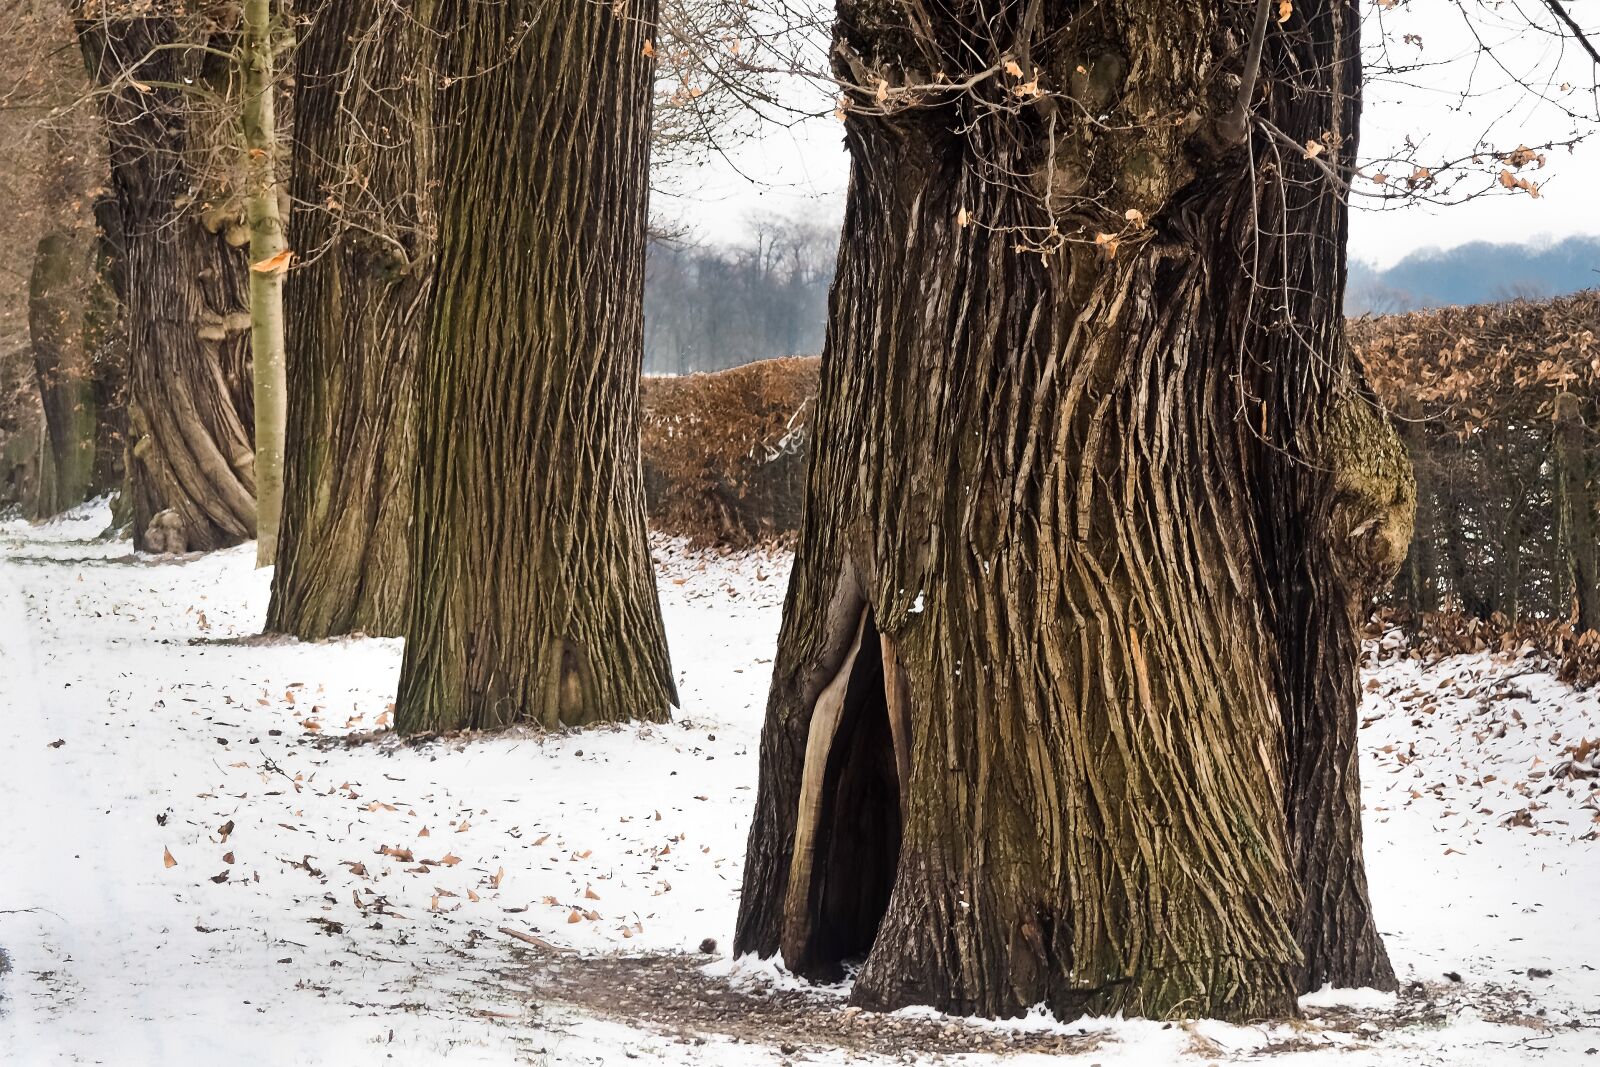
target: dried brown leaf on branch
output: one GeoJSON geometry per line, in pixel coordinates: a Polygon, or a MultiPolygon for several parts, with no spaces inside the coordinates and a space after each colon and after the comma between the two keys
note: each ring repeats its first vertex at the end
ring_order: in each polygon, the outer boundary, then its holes
{"type": "Polygon", "coordinates": [[[286,249],[266,259],[251,264],[250,270],[259,273],[271,273],[287,269],[293,257],[293,251],[286,249]]]}

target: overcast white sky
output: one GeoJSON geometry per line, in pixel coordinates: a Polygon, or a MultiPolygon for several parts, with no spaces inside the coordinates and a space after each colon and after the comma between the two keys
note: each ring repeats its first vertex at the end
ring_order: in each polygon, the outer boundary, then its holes
{"type": "MultiPolygon", "coordinates": [[[[1421,142],[1424,159],[1467,155],[1485,138],[1505,147],[1563,139],[1579,128],[1572,117],[1510,85],[1506,70],[1540,84],[1580,116],[1596,115],[1595,72],[1587,57],[1553,35],[1554,21],[1539,0],[1466,0],[1474,22],[1469,29],[1456,0],[1410,0],[1382,15],[1387,36],[1398,43],[1406,33],[1422,37],[1422,48],[1396,43],[1390,54],[1443,64],[1408,76],[1409,85],[1369,84],[1361,136],[1363,161],[1390,150],[1408,135],[1421,142]],[[1474,34],[1491,48],[1487,57],[1478,50],[1474,34]]],[[[745,238],[749,216],[768,211],[833,219],[841,218],[848,170],[840,122],[825,116],[787,128],[751,122],[749,139],[727,153],[674,178],[675,194],[658,194],[652,207],[661,217],[682,219],[707,241],[734,244],[745,238]]],[[[1378,211],[1367,197],[1353,197],[1351,255],[1381,268],[1422,247],[1447,248],[1473,240],[1544,244],[1574,233],[1600,234],[1600,135],[1572,150],[1557,150],[1541,173],[1527,172],[1543,184],[1539,200],[1521,193],[1497,195],[1445,208],[1422,205],[1378,211]]],[[[1600,0],[1566,0],[1579,22],[1600,28],[1600,0]]],[[[1377,39],[1376,15],[1369,17],[1365,39],[1377,39]]],[[[815,92],[797,85],[791,93],[815,92]]]]}

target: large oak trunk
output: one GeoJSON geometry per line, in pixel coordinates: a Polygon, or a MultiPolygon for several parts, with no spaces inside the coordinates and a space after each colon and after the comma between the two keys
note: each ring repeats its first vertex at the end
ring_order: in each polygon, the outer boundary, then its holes
{"type": "Polygon", "coordinates": [[[296,114],[291,189],[299,209],[292,218],[292,244],[306,260],[289,278],[288,421],[284,503],[267,630],[315,639],[356,632],[400,635],[410,582],[410,528],[415,470],[414,386],[417,351],[424,335],[432,268],[430,184],[433,66],[425,5],[360,0],[320,4],[296,53],[296,114]]]}
{"type": "Polygon", "coordinates": [[[651,67],[644,50],[654,27],[654,2],[568,4],[545,0],[442,0],[438,9],[442,48],[439,139],[438,249],[430,334],[418,364],[418,481],[413,538],[414,577],[396,716],[397,727],[410,731],[498,726],[522,720],[552,727],[631,718],[663,719],[675,697],[647,542],[639,461],[638,395],[651,67]]]}
{"type": "Polygon", "coordinates": [[[193,112],[181,86],[203,80],[205,60],[197,49],[184,48],[172,18],[103,16],[79,19],[77,27],[90,73],[100,87],[110,140],[110,172],[122,223],[128,340],[128,474],[135,546],[143,550],[204,550],[233,544],[253,536],[255,518],[251,388],[248,353],[249,319],[244,255],[227,240],[229,231],[207,212],[205,173],[196,166],[197,145],[191,135],[193,112]]]}
{"type": "MultiPolygon", "coordinates": [[[[937,13],[845,0],[836,34],[840,73],[854,82],[846,130],[853,172],[824,360],[805,516],[774,672],[736,944],[819,977],[864,957],[852,999],[873,1009],[923,1003],[954,1012],[1011,1016],[1041,1002],[1059,1014],[1286,1016],[1315,978],[1392,983],[1365,905],[1355,773],[1355,606],[1367,571],[1393,565],[1382,558],[1410,504],[1405,485],[1333,467],[1359,450],[1329,438],[1335,412],[1361,390],[1340,335],[1345,207],[1300,145],[1316,137],[1336,169],[1354,158],[1358,11],[1336,0],[1296,3],[1289,23],[1268,31],[1248,132],[1229,138],[1234,92],[1218,70],[1241,70],[1256,6],[1170,1],[1076,5],[955,3],[937,13]]],[[[1374,440],[1393,442],[1379,415],[1366,411],[1374,440]]]]}

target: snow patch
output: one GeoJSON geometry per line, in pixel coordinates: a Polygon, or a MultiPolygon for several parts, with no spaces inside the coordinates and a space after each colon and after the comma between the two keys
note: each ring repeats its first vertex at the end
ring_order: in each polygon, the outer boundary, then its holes
{"type": "MultiPolygon", "coordinates": [[[[548,1004],[502,977],[519,932],[580,953],[693,952],[705,937],[730,942],[755,787],[760,732],[790,558],[782,552],[702,553],[675,538],[651,541],[682,707],[674,723],[543,737],[525,732],[420,745],[339,742],[376,729],[392,700],[402,646],[395,640],[229,643],[260,631],[272,575],[254,567],[254,545],[178,560],[135,557],[126,541],[97,541],[110,510],[101,500],[56,523],[0,522],[0,828],[0,941],[13,966],[0,980],[0,1063],[436,1064],[533,1062],[776,1065],[793,1056],[714,1038],[699,1047],[548,1004]]],[[[1019,1020],[961,1025],[1105,1036],[1089,1057],[965,1056],[970,1064],[1202,1065],[1233,1056],[1398,1067],[1445,1063],[1587,1063],[1600,1001],[1594,886],[1600,883],[1597,780],[1556,773],[1568,745],[1600,732],[1600,693],[1579,693],[1514,656],[1480,654],[1424,665],[1370,645],[1360,732],[1368,867],[1376,915],[1402,983],[1421,982],[1441,1013],[1439,1025],[1340,1030],[1325,1022],[1242,1027],[1087,1018],[1063,1023],[1038,1007],[1019,1020]],[[1474,1008],[1499,989],[1521,997],[1517,1026],[1474,1008]]],[[[704,973],[752,988],[847,997],[849,984],[814,990],[771,959],[710,962],[704,973]]],[[[1320,990],[1301,1001],[1309,1009],[1389,1010],[1394,998],[1369,991],[1320,990]]],[[[806,1063],[882,1062],[843,1050],[813,1049],[806,1063]]]]}
{"type": "Polygon", "coordinates": [[[1342,1008],[1367,1011],[1382,1011],[1393,1010],[1398,1004],[1397,994],[1365,987],[1361,988],[1338,988],[1325,984],[1321,989],[1301,996],[1298,1001],[1302,1009],[1321,1008],[1325,1009],[1342,1008]]]}

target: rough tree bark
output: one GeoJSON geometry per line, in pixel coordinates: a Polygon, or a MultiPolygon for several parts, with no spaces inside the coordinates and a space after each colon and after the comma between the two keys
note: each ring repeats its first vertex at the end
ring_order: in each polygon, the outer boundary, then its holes
{"type": "Polygon", "coordinates": [[[99,310],[95,329],[100,333],[96,356],[95,390],[97,413],[95,491],[116,491],[112,501],[112,526],[121,530],[131,525],[131,495],[127,490],[127,412],[128,334],[126,308],[125,254],[120,211],[113,193],[107,188],[94,200],[93,211],[96,232],[95,297],[99,310]]]}
{"type": "Polygon", "coordinates": [[[121,217],[128,331],[128,474],[135,546],[142,550],[203,550],[234,544],[253,536],[255,517],[251,387],[248,356],[249,318],[244,259],[219,221],[211,226],[196,199],[205,182],[192,166],[191,113],[183,96],[204,62],[195,50],[180,48],[176,22],[166,17],[117,17],[90,4],[81,10],[76,26],[91,77],[97,81],[109,132],[112,185],[121,217]]]}
{"type": "MultiPolygon", "coordinates": [[[[63,129],[42,132],[45,231],[36,245],[29,279],[28,322],[30,343],[47,438],[38,496],[32,511],[39,518],[55,515],[118,483],[101,424],[117,422],[113,404],[104,403],[117,386],[115,329],[118,319],[106,248],[108,240],[99,227],[95,186],[104,180],[95,165],[100,158],[92,140],[101,134],[98,125],[69,124],[63,129]]],[[[58,73],[66,90],[86,81],[80,69],[75,80],[70,69],[58,73]]]]}
{"type": "Polygon", "coordinates": [[[1393,984],[1364,899],[1355,760],[1355,605],[1391,560],[1410,515],[1403,454],[1347,404],[1357,379],[1342,337],[1345,208],[1320,163],[1346,174],[1356,146],[1359,13],[1352,2],[1309,0],[1267,31],[1247,116],[1222,71],[1242,72],[1261,6],[1171,0],[1073,5],[958,2],[938,9],[842,0],[836,32],[837,70],[852,83],[846,131],[853,171],[823,367],[804,522],[774,671],[735,950],[782,956],[800,974],[823,975],[864,954],[852,999],[873,1009],[923,1003],[954,1012],[1012,1016],[1042,1002],[1065,1018],[1082,1012],[1249,1017],[1294,1014],[1297,993],[1318,981],[1393,984]]]}
{"type": "Polygon", "coordinates": [[[243,0],[237,64],[240,73],[245,215],[249,236],[250,355],[253,381],[257,566],[270,566],[276,559],[282,501],[286,394],[283,285],[287,247],[284,213],[280,204],[280,149],[276,110],[275,39],[271,0],[243,0]]]}
{"type": "Polygon", "coordinates": [[[304,206],[292,219],[293,239],[305,259],[289,278],[288,441],[280,544],[266,629],[313,640],[354,632],[400,635],[410,582],[410,526],[416,453],[413,379],[432,277],[431,92],[430,3],[354,0],[317,6],[296,55],[296,122],[291,177],[293,200],[304,206]]]}
{"type": "MultiPolygon", "coordinates": [[[[1414,523],[1416,488],[1407,452],[1367,386],[1353,358],[1346,354],[1333,392],[1316,418],[1305,462],[1271,464],[1258,496],[1270,572],[1276,576],[1273,610],[1277,619],[1276,687],[1284,725],[1288,777],[1286,805],[1290,851],[1302,897],[1294,928],[1303,955],[1296,972],[1296,988],[1305,993],[1326,984],[1393,989],[1397,983],[1371,913],[1363,858],[1358,732],[1360,629],[1378,595],[1406,558],[1414,523]]],[[[1342,225],[1338,226],[1338,245],[1344,248],[1342,225]]]]}
{"type": "Polygon", "coordinates": [[[638,448],[638,382],[642,344],[642,287],[652,64],[644,51],[654,26],[654,1],[568,4],[547,0],[441,0],[437,8],[441,45],[438,153],[438,246],[430,334],[418,366],[418,481],[413,538],[414,579],[396,712],[396,727],[409,732],[496,726],[522,720],[553,727],[631,718],[664,719],[675,696],[646,537],[638,448]]]}

